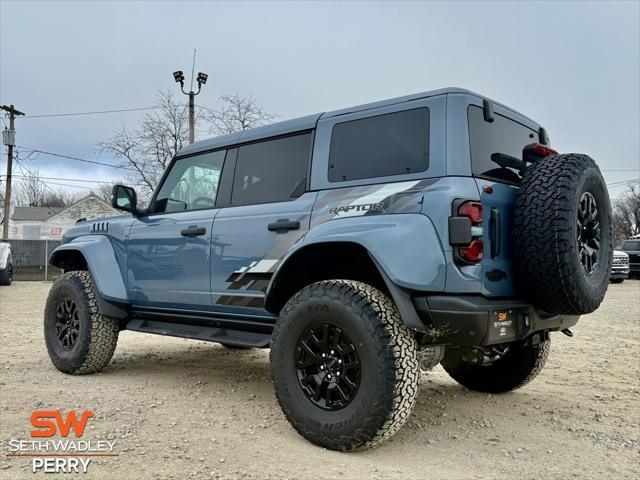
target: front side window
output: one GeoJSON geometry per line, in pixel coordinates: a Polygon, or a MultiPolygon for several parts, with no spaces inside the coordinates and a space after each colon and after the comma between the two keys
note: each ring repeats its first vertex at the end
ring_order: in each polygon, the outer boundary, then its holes
{"type": "Polygon", "coordinates": [[[215,204],[220,176],[226,153],[225,149],[176,160],[170,170],[156,197],[153,210],[156,213],[168,213],[213,208],[215,204]]]}
{"type": "Polygon", "coordinates": [[[339,123],[333,127],[330,149],[328,178],[330,182],[337,182],[416,173],[426,171],[429,163],[429,108],[419,108],[339,123]]]}
{"type": "Polygon", "coordinates": [[[305,190],[310,154],[312,134],[307,133],[280,138],[244,145],[239,147],[231,202],[233,206],[278,202],[291,200],[302,194],[305,190]]]}
{"type": "Polygon", "coordinates": [[[523,157],[523,150],[526,145],[539,142],[538,132],[499,114],[494,114],[494,122],[488,122],[484,120],[483,108],[472,105],[468,108],[468,118],[470,149],[473,175],[516,184],[520,183],[521,179],[519,166],[523,157]]]}

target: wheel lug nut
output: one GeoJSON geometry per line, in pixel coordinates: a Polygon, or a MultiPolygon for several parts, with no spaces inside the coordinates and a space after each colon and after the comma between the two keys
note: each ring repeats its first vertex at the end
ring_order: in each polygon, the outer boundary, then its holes
{"type": "Polygon", "coordinates": [[[324,370],[325,367],[323,366],[325,365],[321,365],[320,368],[322,370],[324,370]]]}
{"type": "Polygon", "coordinates": [[[338,372],[337,371],[336,376],[340,376],[340,372],[338,372]]]}
{"type": "Polygon", "coordinates": [[[329,373],[327,377],[329,378],[327,379],[329,379],[333,378],[332,377],[331,373],[330,375],[329,373]]]}
{"type": "Polygon", "coordinates": [[[334,354],[334,350],[331,350],[330,354],[331,353],[332,356],[334,354]]]}
{"type": "Polygon", "coordinates": [[[324,353],[322,353],[322,358],[325,358],[326,356],[326,354],[324,353]]]}
{"type": "Polygon", "coordinates": [[[339,358],[338,363],[341,364],[342,362],[341,358],[340,360],[339,358]]]}

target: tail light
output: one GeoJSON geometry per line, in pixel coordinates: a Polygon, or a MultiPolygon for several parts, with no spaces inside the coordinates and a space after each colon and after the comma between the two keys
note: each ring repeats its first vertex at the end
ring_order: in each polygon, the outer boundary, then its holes
{"type": "Polygon", "coordinates": [[[525,146],[523,150],[523,160],[525,164],[529,163],[533,163],[541,159],[558,154],[557,151],[545,145],[539,143],[537,144],[530,144],[525,146]]]}
{"type": "Polygon", "coordinates": [[[469,247],[460,247],[459,252],[460,256],[465,260],[469,262],[475,263],[481,261],[483,257],[483,244],[482,240],[476,239],[470,243],[469,247]]]}
{"type": "Polygon", "coordinates": [[[483,219],[483,214],[482,203],[473,201],[469,201],[464,203],[458,207],[458,216],[468,217],[474,225],[481,224],[483,219]]]}
{"type": "Polygon", "coordinates": [[[476,201],[470,201],[456,200],[454,203],[454,216],[449,218],[449,237],[451,245],[455,247],[454,252],[454,256],[457,262],[463,264],[476,263],[482,260],[483,256],[483,243],[480,238],[483,234],[482,226],[483,216],[483,208],[481,203],[476,201]]]}

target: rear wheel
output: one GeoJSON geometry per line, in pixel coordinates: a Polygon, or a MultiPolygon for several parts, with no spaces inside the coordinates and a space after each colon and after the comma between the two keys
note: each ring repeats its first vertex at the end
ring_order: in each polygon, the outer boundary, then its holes
{"type": "Polygon", "coordinates": [[[406,421],[414,405],[418,389],[419,371],[415,336],[402,323],[394,304],[385,294],[370,286],[359,282],[343,280],[331,280],[317,283],[303,289],[291,298],[282,311],[273,334],[270,355],[273,380],[278,401],[285,415],[294,428],[304,437],[315,444],[334,450],[350,450],[371,446],[393,435],[406,421]]]}
{"type": "Polygon", "coordinates": [[[446,352],[442,361],[442,366],[449,375],[460,384],[469,389],[483,392],[496,393],[506,392],[522,387],[531,381],[539,374],[545,363],[549,354],[550,340],[543,340],[536,344],[532,344],[531,339],[526,341],[481,348],[447,348],[446,352]]]}

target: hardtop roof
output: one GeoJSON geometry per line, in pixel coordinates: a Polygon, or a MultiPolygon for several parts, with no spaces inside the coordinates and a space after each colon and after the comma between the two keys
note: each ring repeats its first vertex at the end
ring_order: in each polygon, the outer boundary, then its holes
{"type": "Polygon", "coordinates": [[[392,105],[435,96],[450,94],[466,94],[489,100],[494,103],[527,120],[537,126],[538,124],[523,114],[505,105],[466,89],[455,87],[443,88],[384,100],[321,113],[314,114],[274,123],[242,131],[201,140],[182,148],[176,156],[181,156],[209,150],[231,146],[240,143],[248,142],[291,133],[314,129],[321,118],[328,118],[392,105]]]}

